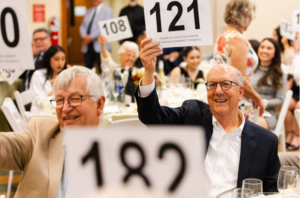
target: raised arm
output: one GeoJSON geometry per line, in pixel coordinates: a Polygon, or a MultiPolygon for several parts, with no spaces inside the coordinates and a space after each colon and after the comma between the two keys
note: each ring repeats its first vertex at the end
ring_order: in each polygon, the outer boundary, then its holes
{"type": "Polygon", "coordinates": [[[236,35],[236,36],[230,39],[230,46],[229,44],[230,51],[229,51],[231,59],[231,65],[236,68],[242,73],[244,82],[244,91],[245,89],[244,96],[247,98],[251,99],[254,103],[256,108],[260,106],[260,116],[263,114],[264,110],[264,105],[260,96],[253,88],[250,83],[247,76],[246,77],[247,63],[248,56],[247,58],[248,49],[247,42],[245,38],[240,35],[236,35]]]}

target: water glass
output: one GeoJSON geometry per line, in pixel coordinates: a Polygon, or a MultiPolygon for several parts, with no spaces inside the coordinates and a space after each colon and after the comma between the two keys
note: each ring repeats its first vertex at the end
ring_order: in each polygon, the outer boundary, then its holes
{"type": "Polygon", "coordinates": [[[280,169],[278,177],[277,186],[280,193],[284,195],[297,193],[296,192],[297,190],[298,176],[298,168],[294,166],[282,166],[280,169]]]}
{"type": "Polygon", "coordinates": [[[264,192],[262,193],[257,193],[250,196],[249,198],[261,198],[265,197],[274,198],[284,198],[283,195],[282,195],[277,192],[264,192]]]}
{"type": "Polygon", "coordinates": [[[117,102],[117,97],[119,96],[120,88],[120,82],[116,81],[115,82],[112,88],[112,93],[114,97],[114,101],[116,105],[117,102]]]}
{"type": "Polygon", "coordinates": [[[248,198],[252,195],[254,194],[253,190],[244,188],[245,189],[239,188],[235,188],[237,189],[234,189],[232,194],[232,198],[248,198]]]}
{"type": "Polygon", "coordinates": [[[263,192],[263,188],[262,181],[258,179],[254,179],[250,178],[251,179],[244,179],[242,185],[242,189],[251,189],[255,195],[257,193],[261,193],[263,192]]]}

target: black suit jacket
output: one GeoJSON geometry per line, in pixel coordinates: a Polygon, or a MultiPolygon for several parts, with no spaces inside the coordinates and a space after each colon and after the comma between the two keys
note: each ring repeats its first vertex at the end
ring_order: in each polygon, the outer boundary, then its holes
{"type": "MultiPolygon", "coordinates": [[[[256,178],[263,181],[263,192],[278,192],[277,187],[277,179],[280,166],[280,162],[278,156],[278,139],[276,135],[269,131],[247,120],[246,121],[242,132],[241,143],[241,149],[238,175],[237,188],[242,187],[242,180],[249,178],[256,178]]],[[[212,114],[208,105],[207,104],[197,100],[186,100],[181,107],[175,108],[161,107],[155,89],[147,98],[142,98],[138,97],[139,86],[135,94],[138,107],[139,119],[145,124],[158,124],[181,125],[195,125],[204,127],[206,134],[206,152],[213,132],[212,118],[212,114]]]]}

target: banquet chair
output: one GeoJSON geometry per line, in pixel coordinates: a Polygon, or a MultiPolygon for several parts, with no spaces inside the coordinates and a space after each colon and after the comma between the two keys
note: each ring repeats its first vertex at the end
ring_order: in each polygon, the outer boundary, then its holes
{"type": "Polygon", "coordinates": [[[298,125],[300,128],[300,109],[295,109],[294,112],[295,117],[298,125]]]}
{"type": "Polygon", "coordinates": [[[30,90],[28,90],[21,93],[19,91],[15,91],[14,94],[17,104],[18,108],[23,119],[27,124],[28,120],[29,122],[30,112],[26,112],[25,108],[25,104],[26,105],[31,103],[33,99],[30,90]]]}
{"type": "MultiPolygon", "coordinates": [[[[27,131],[28,131],[27,125],[25,121],[22,118],[15,105],[12,100],[13,99],[6,97],[8,98],[5,98],[2,106],[1,107],[2,110],[5,116],[14,132],[27,131]]],[[[7,197],[10,197],[10,194],[13,177],[13,170],[9,171],[8,185],[7,190],[7,197]]]]}
{"type": "Polygon", "coordinates": [[[273,132],[280,138],[280,142],[281,152],[286,152],[285,143],[285,133],[284,122],[291,98],[292,98],[293,91],[290,90],[286,92],[284,101],[280,112],[279,115],[275,129],[275,130],[271,131],[273,132]]]}
{"type": "Polygon", "coordinates": [[[133,118],[131,119],[127,119],[115,121],[110,121],[110,128],[123,128],[128,126],[131,127],[142,129],[148,129],[146,125],[145,125],[137,118],[133,118]]]}

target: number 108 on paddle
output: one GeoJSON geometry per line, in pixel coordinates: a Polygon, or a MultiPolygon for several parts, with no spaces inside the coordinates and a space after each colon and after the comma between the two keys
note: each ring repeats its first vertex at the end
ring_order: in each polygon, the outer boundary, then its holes
{"type": "Polygon", "coordinates": [[[146,26],[147,37],[151,37],[153,42],[160,42],[160,47],[181,47],[188,46],[211,45],[213,44],[212,26],[211,21],[210,0],[144,0],[144,10],[145,14],[146,26]]]}

